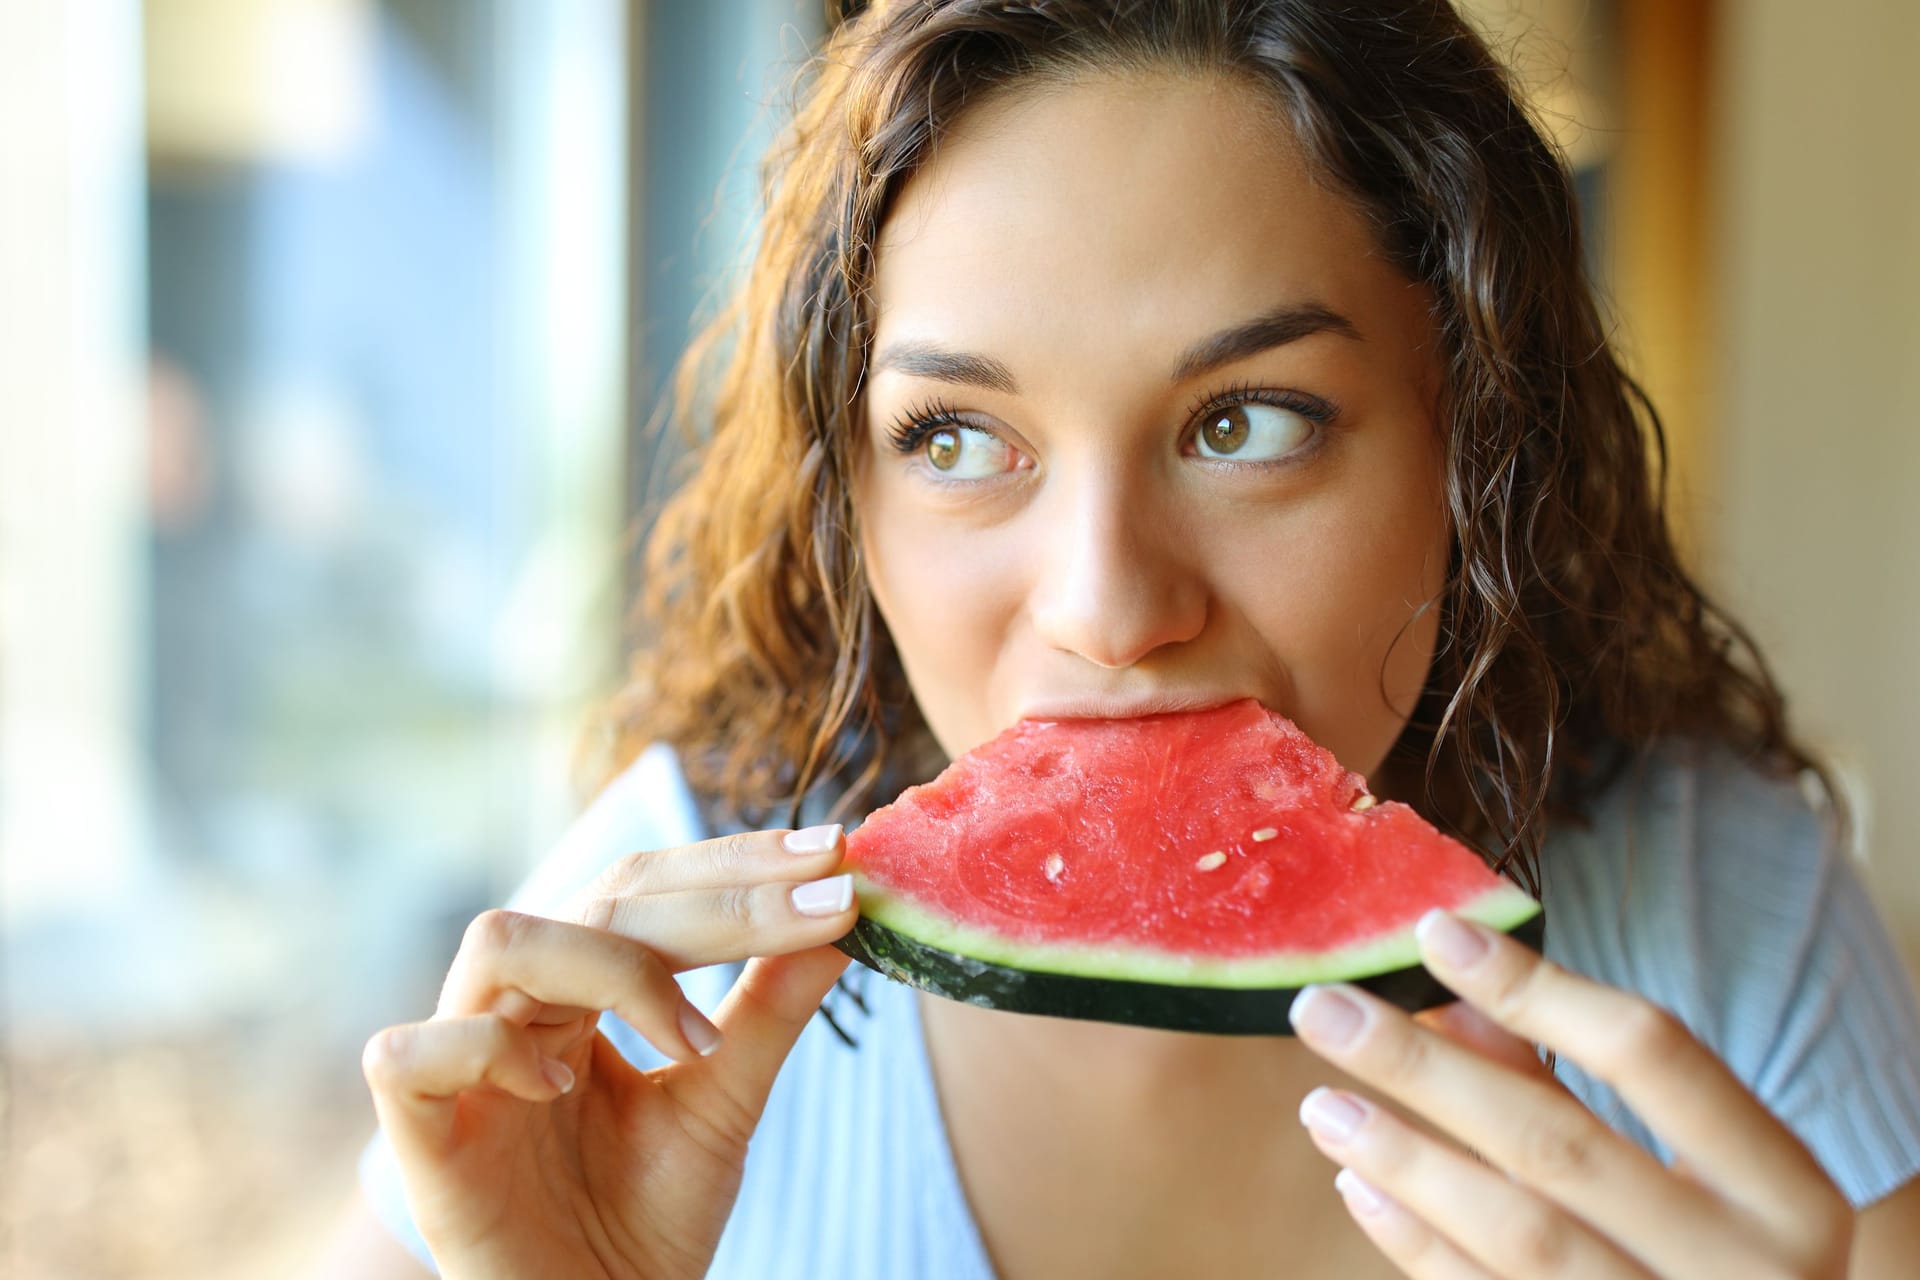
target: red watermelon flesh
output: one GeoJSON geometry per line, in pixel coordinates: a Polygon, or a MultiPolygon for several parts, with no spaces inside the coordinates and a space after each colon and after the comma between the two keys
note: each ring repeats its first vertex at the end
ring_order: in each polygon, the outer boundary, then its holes
{"type": "Polygon", "coordinates": [[[1411,927],[1435,905],[1507,930],[1538,913],[1537,903],[1401,803],[1373,801],[1364,782],[1286,719],[1249,699],[1211,710],[1118,720],[1023,721],[869,817],[848,839],[847,868],[854,872],[863,917],[929,947],[994,964],[1041,972],[1190,986],[1287,987],[1385,972],[1419,963],[1411,927]]]}

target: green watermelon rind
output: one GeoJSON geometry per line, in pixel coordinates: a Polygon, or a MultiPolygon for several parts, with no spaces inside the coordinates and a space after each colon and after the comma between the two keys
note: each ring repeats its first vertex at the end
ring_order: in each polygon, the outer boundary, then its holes
{"type": "MultiPolygon", "coordinates": [[[[1172,953],[1159,949],[1077,943],[1072,945],[1031,943],[980,930],[923,909],[904,895],[886,890],[856,872],[855,883],[863,917],[931,949],[1021,971],[1175,986],[1249,990],[1298,987],[1313,983],[1348,981],[1418,965],[1420,960],[1411,920],[1370,938],[1327,951],[1269,953],[1249,958],[1227,959],[1172,953]]],[[[1444,905],[1454,913],[1508,933],[1540,911],[1539,903],[1515,886],[1502,880],[1473,897],[1444,905]]]]}
{"type": "MultiPolygon", "coordinates": [[[[885,976],[942,997],[1010,1013],[1121,1023],[1176,1031],[1224,1035],[1291,1035],[1290,1010],[1302,984],[1259,988],[1234,988],[1176,985],[1034,971],[1002,965],[932,947],[862,915],[852,931],[834,944],[847,955],[885,976]]],[[[1401,1009],[1415,1012],[1450,1002],[1457,997],[1418,963],[1368,975],[1337,975],[1401,1009]]],[[[1508,932],[1537,951],[1544,944],[1545,916],[1537,911],[1508,932]]]]}

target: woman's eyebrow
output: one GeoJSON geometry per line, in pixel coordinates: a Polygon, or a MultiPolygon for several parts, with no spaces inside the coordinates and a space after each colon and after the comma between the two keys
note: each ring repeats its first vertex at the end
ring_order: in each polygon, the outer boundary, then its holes
{"type": "MultiPolygon", "coordinates": [[[[1176,384],[1223,365],[1324,331],[1362,342],[1363,338],[1355,325],[1343,315],[1319,303],[1284,304],[1249,321],[1218,332],[1189,348],[1177,364],[1171,379],[1176,384]]],[[[1018,382],[1007,365],[991,356],[948,350],[926,340],[906,340],[887,345],[874,360],[874,371],[891,371],[952,384],[980,387],[1018,396],[1018,382]]]]}
{"type": "Polygon", "coordinates": [[[911,340],[889,344],[874,361],[874,371],[892,370],[912,376],[961,385],[978,386],[1012,395],[1019,395],[1017,382],[1008,366],[992,357],[971,353],[949,351],[929,341],[911,340]]]}
{"type": "Polygon", "coordinates": [[[1357,328],[1347,317],[1319,303],[1291,303],[1281,305],[1254,319],[1215,334],[1191,347],[1175,368],[1171,381],[1178,383],[1232,362],[1322,332],[1333,333],[1357,341],[1364,341],[1357,328]]]}

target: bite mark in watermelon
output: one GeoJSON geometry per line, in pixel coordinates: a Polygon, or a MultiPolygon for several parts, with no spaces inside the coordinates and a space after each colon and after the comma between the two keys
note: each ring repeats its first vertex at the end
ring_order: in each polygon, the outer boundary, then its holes
{"type": "Polygon", "coordinates": [[[1291,996],[1310,982],[1353,981],[1406,1008],[1424,1008],[1452,998],[1420,965],[1413,925],[1436,905],[1537,943],[1543,926],[1539,904],[1401,803],[1375,801],[1364,782],[1285,718],[1247,699],[1212,710],[1117,720],[1023,721],[868,817],[848,838],[845,869],[853,872],[862,914],[840,949],[890,977],[939,995],[1004,1010],[1222,1033],[1287,1034],[1291,996]]]}

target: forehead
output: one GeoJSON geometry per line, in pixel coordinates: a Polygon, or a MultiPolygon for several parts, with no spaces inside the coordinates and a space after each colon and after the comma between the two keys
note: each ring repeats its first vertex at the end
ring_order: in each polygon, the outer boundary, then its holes
{"type": "Polygon", "coordinates": [[[903,190],[876,248],[876,339],[925,338],[995,346],[1043,344],[1052,354],[1096,345],[1105,352],[1139,356],[1288,302],[1315,301],[1350,316],[1369,338],[1406,325],[1411,284],[1381,256],[1357,207],[1316,173],[1263,91],[1233,77],[1163,74],[1102,77],[1018,87],[974,107],[903,190]]]}

